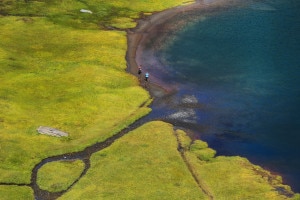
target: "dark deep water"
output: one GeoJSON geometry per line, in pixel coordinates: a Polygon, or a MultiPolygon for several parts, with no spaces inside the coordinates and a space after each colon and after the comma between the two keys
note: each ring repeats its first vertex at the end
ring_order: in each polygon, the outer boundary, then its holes
{"type": "Polygon", "coordinates": [[[187,127],[195,132],[195,137],[207,141],[212,148],[216,149],[219,155],[240,155],[246,157],[252,162],[282,176],[285,183],[290,185],[295,192],[300,192],[300,51],[300,0],[271,0],[252,4],[242,8],[227,9],[214,14],[199,16],[200,20],[181,29],[166,39],[164,44],[157,49],[155,55],[157,62],[161,64],[160,69],[144,60],[143,65],[148,67],[150,73],[160,74],[159,78],[172,85],[176,85],[178,90],[174,95],[154,103],[150,117],[161,117],[180,126],[187,127]]]}

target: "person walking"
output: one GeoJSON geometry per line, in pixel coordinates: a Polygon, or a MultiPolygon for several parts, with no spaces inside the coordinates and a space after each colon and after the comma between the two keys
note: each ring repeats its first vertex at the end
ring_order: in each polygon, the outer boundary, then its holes
{"type": "Polygon", "coordinates": [[[139,82],[141,80],[142,70],[141,66],[139,66],[138,69],[138,76],[139,82]]]}
{"type": "Polygon", "coordinates": [[[147,85],[149,77],[149,73],[147,71],[145,74],[145,78],[144,81],[145,79],[144,85],[146,89],[147,87],[147,85]]]}
{"type": "Polygon", "coordinates": [[[145,77],[145,81],[148,82],[149,77],[149,73],[147,72],[146,71],[145,77]]]}
{"type": "Polygon", "coordinates": [[[140,65],[138,68],[138,75],[140,76],[142,74],[142,70],[140,65]]]}

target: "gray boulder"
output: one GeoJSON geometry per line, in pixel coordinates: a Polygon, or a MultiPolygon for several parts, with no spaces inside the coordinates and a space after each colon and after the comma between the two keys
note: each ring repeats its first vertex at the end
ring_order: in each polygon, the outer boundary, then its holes
{"type": "Polygon", "coordinates": [[[83,9],[81,9],[80,12],[85,13],[87,13],[92,14],[93,12],[89,10],[83,9]]]}
{"type": "Polygon", "coordinates": [[[37,130],[40,134],[42,134],[58,137],[68,137],[68,133],[66,133],[57,129],[49,127],[44,126],[40,126],[37,130]]]}

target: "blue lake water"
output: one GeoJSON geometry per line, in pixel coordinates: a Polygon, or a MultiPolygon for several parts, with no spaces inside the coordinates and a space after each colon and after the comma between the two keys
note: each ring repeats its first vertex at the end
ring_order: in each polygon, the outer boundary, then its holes
{"type": "MultiPolygon", "coordinates": [[[[195,132],[196,137],[207,141],[212,148],[216,149],[219,155],[241,155],[271,171],[282,175],[285,183],[291,185],[294,192],[300,192],[300,60],[300,1],[292,0],[276,0],[256,3],[245,7],[228,9],[213,14],[199,15],[200,20],[183,27],[170,37],[156,51],[155,56],[158,61],[165,69],[161,69],[161,78],[177,85],[178,91],[162,104],[154,104],[152,116],[157,116],[164,112],[164,119],[176,119],[178,124],[185,124],[195,132]],[[191,102],[197,106],[184,106],[191,102]]],[[[144,63],[151,69],[151,63],[144,63]]]]}

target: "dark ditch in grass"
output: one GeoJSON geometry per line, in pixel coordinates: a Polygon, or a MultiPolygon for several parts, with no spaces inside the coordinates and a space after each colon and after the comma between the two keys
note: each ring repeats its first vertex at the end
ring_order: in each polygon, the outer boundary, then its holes
{"type": "MultiPolygon", "coordinates": [[[[90,158],[92,154],[100,151],[108,147],[112,144],[118,139],[122,137],[131,131],[136,129],[146,123],[155,120],[165,121],[163,122],[175,124],[177,128],[181,128],[185,126],[180,126],[179,121],[169,121],[165,119],[161,118],[161,116],[156,116],[146,115],[120,131],[116,134],[102,142],[99,142],[91,146],[85,148],[84,150],[77,152],[68,153],[50,157],[44,159],[33,168],[31,178],[31,182],[29,185],[25,185],[33,188],[35,200],[54,200],[61,196],[65,193],[71,188],[86,174],[90,167],[90,158]],[[81,160],[85,165],[84,169],[78,179],[77,179],[65,190],[58,192],[51,192],[41,189],[37,183],[37,175],[40,168],[46,164],[51,162],[62,161],[73,161],[76,160],[81,160]]],[[[151,107],[158,103],[160,98],[155,97],[155,101],[153,103],[151,107]]],[[[164,96],[168,96],[169,94],[164,93],[164,96]]],[[[140,107],[146,106],[143,103],[140,107]]],[[[16,184],[11,184],[14,185],[16,184]]]]}
{"type": "MultiPolygon", "coordinates": [[[[182,159],[186,165],[193,178],[197,184],[200,189],[205,193],[210,200],[213,200],[214,198],[214,197],[207,187],[203,184],[201,180],[198,178],[196,174],[193,170],[191,165],[188,161],[185,155],[185,151],[186,151],[180,142],[177,134],[174,134],[176,137],[178,145],[178,151],[180,154],[182,159]]],[[[175,128],[174,126],[174,130],[175,132],[175,128]]]]}
{"type": "Polygon", "coordinates": [[[109,138],[102,142],[99,142],[93,145],[86,148],[82,151],[78,152],[74,152],[50,157],[44,159],[33,168],[31,178],[31,182],[29,186],[33,189],[35,198],[37,200],[54,200],[61,196],[76,184],[86,173],[90,167],[90,158],[93,153],[100,151],[110,146],[116,140],[120,138],[129,132],[139,127],[150,120],[145,117],[143,117],[122,130],[113,136],[109,138]],[[39,169],[44,165],[51,162],[62,161],[72,161],[74,160],[81,160],[85,165],[84,169],[79,178],[72,183],[67,189],[59,192],[50,192],[42,189],[38,186],[37,181],[37,174],[39,169]]]}

